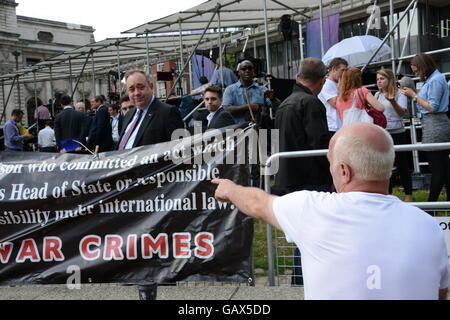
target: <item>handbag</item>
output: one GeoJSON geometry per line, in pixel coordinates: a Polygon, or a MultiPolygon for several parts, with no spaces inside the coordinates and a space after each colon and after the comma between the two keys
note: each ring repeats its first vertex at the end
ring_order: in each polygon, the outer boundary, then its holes
{"type": "Polygon", "coordinates": [[[357,102],[358,92],[356,91],[354,95],[353,103],[352,104],[351,108],[348,109],[344,111],[343,116],[343,127],[356,123],[362,122],[365,123],[369,123],[373,124],[374,123],[374,119],[369,115],[365,109],[361,109],[357,108],[357,102]]]}
{"type": "Polygon", "coordinates": [[[360,91],[359,89],[357,90],[359,98],[363,101],[364,107],[364,108],[369,116],[374,119],[373,120],[373,124],[377,125],[385,129],[387,126],[387,120],[383,112],[381,112],[370,105],[365,98],[360,96],[360,91]]]}

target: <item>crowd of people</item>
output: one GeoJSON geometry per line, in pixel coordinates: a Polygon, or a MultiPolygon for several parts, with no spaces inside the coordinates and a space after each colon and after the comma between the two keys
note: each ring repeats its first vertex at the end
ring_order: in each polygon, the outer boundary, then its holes
{"type": "MultiPolygon", "coordinates": [[[[240,187],[228,180],[217,180],[217,199],[233,203],[244,213],[261,219],[284,231],[298,246],[294,261],[293,285],[306,285],[307,298],[436,298],[445,294],[450,281],[447,254],[441,232],[433,219],[420,210],[403,203],[392,195],[392,172],[395,161],[405,193],[405,202],[413,202],[411,174],[407,152],[394,154],[394,144],[406,144],[408,140],[404,122],[410,98],[416,101],[422,123],[423,143],[450,142],[449,86],[430,56],[419,54],[411,62],[411,68],[424,84],[420,92],[400,85],[391,69],[382,69],[377,72],[377,92],[373,93],[363,86],[362,73],[358,68],[350,67],[343,58],[335,58],[327,67],[320,59],[308,58],[301,61],[292,94],[282,102],[276,99],[274,92],[255,82],[255,67],[251,60],[240,61],[237,67],[237,79],[227,72],[223,77],[216,76],[210,81],[203,77],[201,87],[191,92],[193,96],[201,95],[207,112],[194,114],[194,119],[204,122],[204,129],[217,129],[254,120],[264,128],[279,130],[279,151],[285,152],[329,149],[328,157],[281,159],[272,196],[260,190],[240,187]],[[383,270],[383,281],[370,286],[365,280],[369,270],[383,270]],[[373,124],[353,123],[356,112],[363,115],[373,124]],[[342,281],[328,280],[332,266],[342,281]],[[416,259],[423,262],[420,267],[414,267],[416,259]],[[421,229],[420,242],[415,235],[421,229]]],[[[83,103],[75,104],[68,95],[61,99],[63,110],[55,119],[53,132],[49,119],[45,119],[45,128],[39,132],[39,147],[43,152],[86,152],[84,146],[94,152],[122,150],[169,141],[173,131],[185,127],[178,108],[161,101],[154,96],[150,79],[143,71],[133,70],[125,75],[127,94],[118,105],[109,105],[101,95],[91,99],[92,114],[88,114],[83,103]]],[[[447,151],[427,151],[431,174],[429,201],[437,201],[444,185],[450,202],[450,159],[447,151]]],[[[20,135],[17,125],[23,117],[23,111],[15,110],[5,126],[5,148],[10,151],[20,151],[22,143],[31,135],[20,135]]],[[[258,186],[259,169],[252,170],[253,185],[258,186]]],[[[36,112],[45,116],[45,110],[39,108],[36,112]]]]}
{"type": "MultiPolygon", "coordinates": [[[[418,54],[411,62],[411,68],[421,79],[423,86],[419,93],[412,88],[400,86],[392,70],[382,69],[377,72],[377,92],[373,93],[363,86],[362,73],[358,68],[350,67],[343,58],[334,58],[327,67],[319,60],[310,58],[303,60],[291,95],[281,103],[275,96],[273,91],[255,81],[255,66],[250,59],[238,62],[236,74],[224,66],[223,77],[217,68],[212,80],[201,77],[201,86],[191,92],[191,96],[200,96],[205,103],[206,111],[194,113],[193,119],[203,122],[204,129],[220,128],[249,121],[259,121],[262,127],[280,129],[280,152],[326,149],[332,136],[349,122],[351,112],[368,108],[384,115],[386,123],[383,127],[390,133],[396,145],[407,144],[409,139],[404,124],[410,99],[416,100],[422,124],[423,143],[450,142],[450,122],[448,118],[449,87],[432,58],[424,54],[418,54]]],[[[104,96],[100,95],[92,98],[88,110],[84,102],[74,103],[67,95],[61,98],[61,110],[52,123],[51,114],[46,106],[39,106],[34,114],[38,124],[38,143],[40,152],[104,152],[169,141],[174,130],[185,127],[177,108],[162,102],[154,97],[151,84],[146,74],[140,71],[132,71],[126,75],[127,93],[118,104],[109,104],[104,96]]],[[[328,164],[326,159],[283,159],[279,174],[274,192],[280,195],[299,190],[330,190],[331,178],[326,169],[328,164]]],[[[437,201],[444,185],[447,192],[447,200],[450,200],[450,168],[449,151],[427,151],[431,175],[431,183],[429,201],[437,201]]],[[[34,137],[27,132],[21,132],[19,125],[23,116],[23,111],[14,110],[4,128],[5,149],[9,151],[22,151],[24,142],[34,137]]],[[[409,153],[396,153],[396,166],[405,195],[405,201],[413,202],[412,183],[409,153]]],[[[254,180],[258,180],[256,172],[254,180]]]]}

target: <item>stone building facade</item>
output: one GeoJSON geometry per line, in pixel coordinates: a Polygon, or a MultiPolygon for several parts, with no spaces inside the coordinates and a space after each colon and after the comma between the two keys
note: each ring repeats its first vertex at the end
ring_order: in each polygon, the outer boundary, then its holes
{"type": "MultiPolygon", "coordinates": [[[[16,8],[19,4],[12,0],[0,0],[0,74],[8,74],[18,69],[29,68],[35,64],[55,56],[63,52],[94,42],[94,29],[89,26],[79,25],[22,16],[16,15],[16,8]]],[[[1,82],[0,95],[0,116],[4,114],[1,120],[1,125],[8,119],[12,109],[22,109],[25,113],[25,124],[33,123],[33,115],[35,107],[35,93],[34,83],[24,83],[19,80],[11,90],[11,81],[1,82]],[[10,98],[5,111],[5,104],[10,94],[10,98]]],[[[52,93],[50,81],[36,83],[38,105],[48,103],[50,99],[54,99],[55,94],[70,94],[69,75],[66,79],[53,81],[53,91],[52,93]]],[[[90,97],[92,83],[86,80],[75,93],[74,100],[81,100],[90,97]]],[[[103,87],[107,87],[108,82],[104,81],[103,87]]],[[[101,92],[100,83],[97,92],[101,92]]]]}

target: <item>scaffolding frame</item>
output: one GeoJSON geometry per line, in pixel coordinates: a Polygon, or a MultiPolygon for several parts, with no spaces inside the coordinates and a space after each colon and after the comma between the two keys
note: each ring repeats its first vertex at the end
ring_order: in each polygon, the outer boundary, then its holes
{"type": "MultiPolygon", "coordinates": [[[[124,32],[125,33],[136,32],[136,37],[108,39],[81,47],[49,59],[34,66],[32,70],[22,69],[8,75],[1,75],[0,79],[7,85],[16,77],[18,82],[25,83],[34,81],[34,77],[26,77],[28,73],[36,74],[36,81],[48,81],[47,72],[43,69],[52,67],[53,74],[61,74],[52,80],[64,79],[69,71],[69,80],[73,74],[67,68],[67,60],[74,73],[80,72],[82,77],[85,56],[91,54],[93,65],[91,72],[93,80],[93,86],[92,90],[96,91],[95,78],[95,73],[106,73],[115,69],[119,70],[132,64],[136,65],[143,62],[142,56],[146,56],[146,65],[149,70],[151,57],[156,61],[167,60],[176,56],[173,44],[167,51],[161,43],[150,47],[149,42],[150,36],[164,39],[164,36],[178,37],[179,54],[180,60],[185,63],[183,47],[191,46],[195,47],[196,43],[186,43],[186,38],[192,30],[198,30],[197,24],[207,23],[199,18],[217,12],[219,18],[213,26],[218,33],[219,42],[222,41],[222,28],[242,28],[238,32],[245,34],[245,28],[250,27],[254,30],[258,30],[259,26],[264,26],[264,30],[260,32],[253,32],[254,37],[264,33],[266,48],[267,71],[271,71],[271,64],[269,50],[269,24],[278,23],[279,14],[289,14],[295,17],[300,17],[300,26],[304,25],[305,19],[311,19],[311,14],[315,10],[320,13],[321,39],[321,45],[323,53],[323,10],[325,6],[338,6],[343,10],[360,5],[371,4],[372,0],[363,0],[355,1],[345,0],[321,1],[318,7],[316,1],[308,0],[297,1],[293,0],[214,0],[203,3],[198,6],[167,17],[149,22],[143,25],[124,32]],[[117,62],[113,62],[112,54],[104,54],[104,50],[115,46],[119,56],[117,62]],[[256,18],[259,12],[263,13],[262,17],[256,18]],[[136,44],[136,40],[141,42],[136,44]],[[245,19],[240,15],[244,15],[245,19]]],[[[393,1],[389,0],[391,9],[391,16],[393,12],[393,1]]],[[[304,56],[302,44],[300,50],[300,57],[304,56]]],[[[395,63],[398,58],[392,57],[391,62],[395,63]]],[[[214,41],[210,41],[209,46],[214,46],[214,41]]],[[[418,0],[412,0],[410,4],[418,0]]]]}

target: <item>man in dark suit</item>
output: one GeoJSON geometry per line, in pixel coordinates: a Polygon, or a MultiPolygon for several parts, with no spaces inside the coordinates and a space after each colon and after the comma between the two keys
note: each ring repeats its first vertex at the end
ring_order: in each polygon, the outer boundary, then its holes
{"type": "Polygon", "coordinates": [[[175,107],[161,102],[153,96],[151,81],[142,70],[127,72],[126,79],[127,90],[130,100],[136,108],[133,112],[128,112],[124,120],[119,142],[118,150],[129,149],[145,145],[150,145],[170,141],[172,137],[172,133],[177,129],[183,129],[184,127],[179,110],[175,107]]]}
{"type": "MultiPolygon", "coordinates": [[[[61,104],[64,110],[56,117],[54,125],[55,137],[57,145],[60,149],[62,153],[69,151],[61,144],[68,141],[74,139],[78,141],[82,141],[86,134],[84,126],[84,116],[82,113],[75,111],[71,105],[72,101],[71,97],[67,96],[63,96],[61,99],[61,104]]],[[[80,146],[70,151],[80,152],[82,151],[82,147],[80,146]]]]}
{"type": "Polygon", "coordinates": [[[209,115],[207,116],[208,124],[207,129],[217,129],[236,124],[233,117],[228,111],[223,108],[222,104],[223,92],[219,86],[213,85],[205,89],[204,96],[205,105],[209,112],[209,115]]]}
{"type": "Polygon", "coordinates": [[[112,137],[112,129],[111,125],[110,116],[108,112],[108,108],[104,105],[104,101],[102,96],[97,96],[91,100],[91,105],[94,110],[96,110],[96,113],[91,125],[88,141],[88,145],[90,149],[96,152],[106,152],[114,150],[114,143],[112,137]]]}

